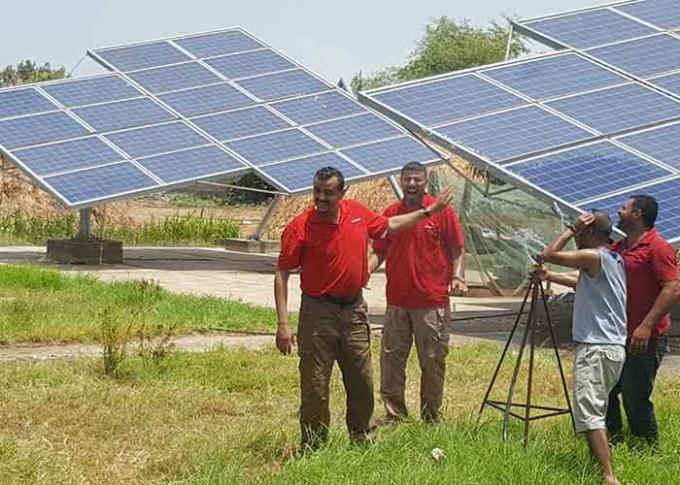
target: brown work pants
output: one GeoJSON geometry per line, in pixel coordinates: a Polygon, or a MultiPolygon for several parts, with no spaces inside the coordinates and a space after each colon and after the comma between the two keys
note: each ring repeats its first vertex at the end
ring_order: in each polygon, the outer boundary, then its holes
{"type": "Polygon", "coordinates": [[[349,305],[342,305],[303,295],[299,317],[298,334],[299,363],[301,392],[300,421],[303,446],[317,446],[326,439],[330,422],[329,395],[329,383],[334,362],[338,362],[347,396],[346,401],[346,422],[351,439],[358,441],[364,440],[374,428],[373,419],[374,402],[369,327],[366,302],[361,298],[349,305]]]}
{"type": "Polygon", "coordinates": [[[387,420],[395,421],[407,417],[407,410],[405,401],[406,365],[409,353],[414,339],[421,372],[420,400],[421,418],[427,422],[434,422],[438,421],[444,386],[445,368],[445,358],[448,353],[450,312],[449,306],[438,308],[410,308],[388,305],[381,343],[381,394],[385,407],[387,420]]]}

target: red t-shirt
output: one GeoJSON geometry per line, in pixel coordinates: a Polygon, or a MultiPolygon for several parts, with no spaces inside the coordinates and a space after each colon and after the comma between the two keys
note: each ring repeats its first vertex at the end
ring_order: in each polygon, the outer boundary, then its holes
{"type": "MultiPolygon", "coordinates": [[[[660,282],[678,280],[678,270],[675,251],[672,246],[659,235],[654,227],[646,232],[634,246],[628,248],[625,239],[613,244],[613,250],[623,255],[627,278],[627,323],[628,337],[632,336],[634,330],[639,326],[653,306],[662,288],[660,282]]],[[[661,325],[657,327],[654,336],[662,335],[670,328],[671,322],[668,314],[663,319],[661,325]]]]}
{"type": "Polygon", "coordinates": [[[328,295],[341,298],[348,298],[356,296],[368,281],[367,249],[369,239],[378,239],[385,236],[388,226],[388,219],[374,212],[354,200],[340,200],[338,222],[322,219],[313,207],[296,217],[285,229],[281,237],[281,247],[277,268],[284,270],[301,269],[301,291],[307,295],[319,297],[328,295]]]}
{"type": "MultiPolygon", "coordinates": [[[[409,308],[420,308],[439,307],[448,305],[450,286],[453,275],[452,264],[456,250],[463,251],[464,239],[458,217],[451,206],[423,220],[413,227],[390,235],[373,243],[373,249],[377,253],[385,256],[387,281],[386,294],[388,304],[409,308]]],[[[387,207],[382,215],[389,217],[410,212],[404,201],[398,201],[387,207]]],[[[421,207],[426,207],[433,203],[435,198],[427,194],[423,198],[421,207]]]]}

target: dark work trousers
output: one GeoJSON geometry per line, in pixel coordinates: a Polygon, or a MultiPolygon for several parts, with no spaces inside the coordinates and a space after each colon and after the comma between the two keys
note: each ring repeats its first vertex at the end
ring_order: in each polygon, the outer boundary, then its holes
{"type": "Polygon", "coordinates": [[[298,326],[298,340],[301,393],[300,420],[303,446],[316,447],[326,439],[330,422],[329,395],[329,382],[335,360],[339,364],[346,393],[346,422],[351,440],[360,441],[368,437],[373,429],[374,398],[369,327],[366,302],[360,297],[350,305],[343,305],[308,296],[303,293],[298,326]]]}
{"type": "Polygon", "coordinates": [[[649,340],[647,351],[643,354],[635,354],[630,351],[629,345],[626,346],[626,358],[620,380],[610,394],[606,419],[607,429],[610,436],[621,435],[623,426],[618,394],[622,395],[623,405],[631,432],[635,436],[642,437],[651,444],[655,444],[658,439],[658,428],[653,404],[650,398],[652,393],[657,372],[666,350],[667,340],[665,335],[649,340]]]}

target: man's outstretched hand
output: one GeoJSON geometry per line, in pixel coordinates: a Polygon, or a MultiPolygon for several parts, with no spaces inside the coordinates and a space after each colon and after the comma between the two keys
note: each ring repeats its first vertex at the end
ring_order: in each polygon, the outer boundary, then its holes
{"type": "Polygon", "coordinates": [[[435,200],[433,204],[428,207],[428,212],[432,213],[436,213],[446,208],[451,203],[453,192],[453,187],[449,186],[439,193],[435,200]]]}

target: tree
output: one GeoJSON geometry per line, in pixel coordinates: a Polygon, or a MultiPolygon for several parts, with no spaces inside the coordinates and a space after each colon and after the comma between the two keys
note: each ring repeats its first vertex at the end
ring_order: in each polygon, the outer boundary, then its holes
{"type": "MultiPolygon", "coordinates": [[[[415,48],[404,66],[380,70],[364,78],[360,73],[352,79],[352,87],[354,91],[370,89],[391,84],[498,62],[504,60],[507,46],[508,29],[494,22],[483,28],[474,28],[469,22],[464,20],[459,22],[449,17],[443,16],[426,26],[423,36],[417,43],[415,48]]],[[[521,37],[514,35],[510,50],[510,57],[515,57],[528,51],[521,37]]]]}
{"type": "Polygon", "coordinates": [[[15,66],[8,65],[0,71],[0,87],[5,86],[10,86],[28,83],[33,83],[65,78],[66,76],[66,71],[65,67],[53,68],[49,63],[45,63],[41,66],[30,60],[22,60],[15,66]]]}

